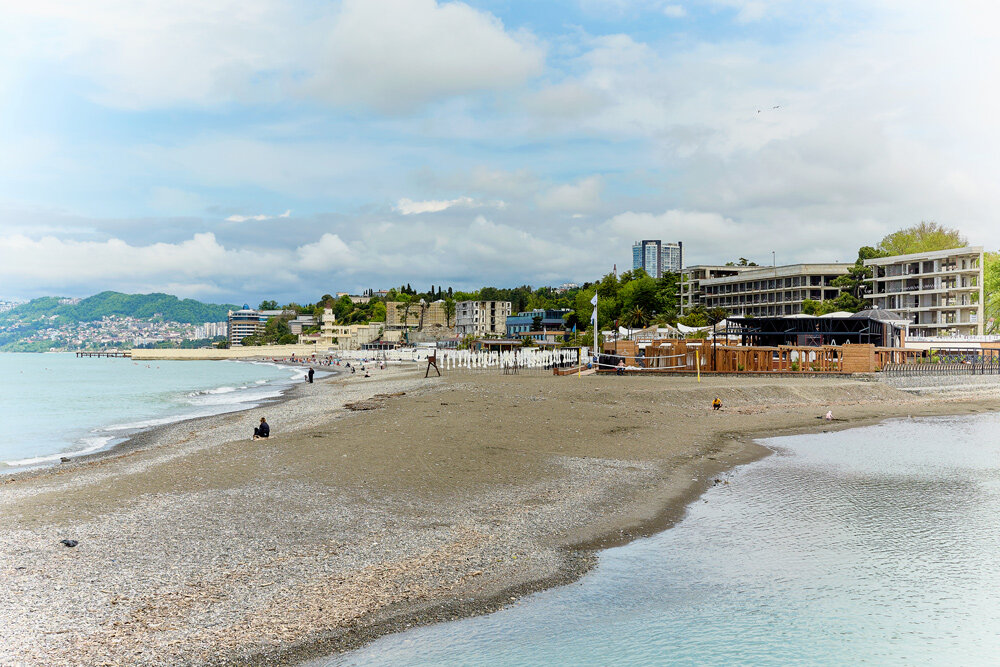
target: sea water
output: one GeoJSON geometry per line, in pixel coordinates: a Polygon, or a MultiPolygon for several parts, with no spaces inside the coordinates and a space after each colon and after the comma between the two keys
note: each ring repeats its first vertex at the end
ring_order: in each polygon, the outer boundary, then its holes
{"type": "Polygon", "coordinates": [[[866,428],[766,440],[775,455],[736,470],[691,506],[685,518],[671,530],[601,553],[598,567],[575,584],[535,594],[498,613],[410,631],[382,639],[360,651],[312,664],[346,666],[371,665],[982,665],[1000,663],[1000,419],[996,414],[970,417],[901,419],[866,428]]]}
{"type": "Polygon", "coordinates": [[[62,458],[105,449],[142,429],[179,420],[247,408],[279,396],[305,370],[264,363],[225,361],[135,361],[125,358],[77,358],[72,354],[0,354],[0,470],[52,464],[62,458]]]}

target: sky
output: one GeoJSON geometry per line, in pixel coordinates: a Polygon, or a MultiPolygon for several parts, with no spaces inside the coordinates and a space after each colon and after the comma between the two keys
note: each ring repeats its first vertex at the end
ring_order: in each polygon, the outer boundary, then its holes
{"type": "Polygon", "coordinates": [[[84,296],[107,289],[129,292],[161,291],[211,302],[316,301],[322,294],[412,284],[414,288],[549,285],[598,279],[613,268],[630,269],[632,242],[650,238],[684,242],[686,264],[750,260],[779,263],[847,261],[891,231],[929,219],[961,230],[973,245],[1000,248],[998,168],[1000,164],[1000,42],[992,38],[1000,7],[985,0],[534,0],[341,0],[89,0],[0,1],[0,298],[84,296]]]}

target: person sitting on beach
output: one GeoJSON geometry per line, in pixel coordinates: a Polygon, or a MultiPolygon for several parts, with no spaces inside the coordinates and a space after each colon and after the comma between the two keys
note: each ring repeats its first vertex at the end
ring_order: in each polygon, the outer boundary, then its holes
{"type": "Polygon", "coordinates": [[[712,401],[712,406],[713,410],[720,410],[722,406],[721,398],[717,397],[712,401]]]}
{"type": "Polygon", "coordinates": [[[834,418],[832,414],[832,410],[829,410],[824,417],[824,419],[828,421],[832,421],[834,418]]]}
{"type": "Polygon", "coordinates": [[[261,417],[260,424],[259,426],[254,428],[253,440],[269,437],[269,426],[266,421],[265,417],[261,417]]]}
{"type": "Polygon", "coordinates": [[[625,359],[621,359],[616,367],[616,374],[623,377],[626,366],[624,360],[625,359]]]}

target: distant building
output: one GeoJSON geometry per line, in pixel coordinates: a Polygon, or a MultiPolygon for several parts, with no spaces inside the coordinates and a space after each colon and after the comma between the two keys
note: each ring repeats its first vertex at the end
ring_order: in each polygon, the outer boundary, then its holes
{"type": "Polygon", "coordinates": [[[300,335],[299,342],[316,342],[319,349],[358,350],[363,346],[379,339],[385,328],[384,323],[379,322],[367,324],[338,325],[332,309],[326,308],[322,317],[321,330],[319,334],[300,335]]]}
{"type": "Polygon", "coordinates": [[[954,249],[865,260],[864,264],[873,268],[870,293],[865,295],[875,309],[897,311],[910,322],[910,336],[931,337],[946,335],[982,335],[984,330],[984,311],[983,276],[984,260],[982,247],[966,247],[954,249]]]}
{"type": "Polygon", "coordinates": [[[228,326],[227,338],[230,347],[237,347],[245,337],[263,332],[268,317],[262,312],[251,308],[245,303],[242,309],[228,312],[227,328],[228,326]]]}
{"type": "Polygon", "coordinates": [[[449,323],[444,300],[440,300],[429,303],[421,299],[420,301],[410,304],[408,311],[405,302],[386,302],[386,326],[390,329],[414,329],[421,330],[433,327],[447,327],[449,323]]]}
{"type": "Polygon", "coordinates": [[[682,242],[669,242],[665,243],[659,240],[642,240],[634,243],[632,269],[642,269],[650,276],[658,279],[665,273],[680,273],[683,268],[683,247],[682,242]]]}
{"type": "Polygon", "coordinates": [[[316,325],[317,323],[315,316],[309,315],[299,315],[288,322],[290,332],[295,335],[301,334],[304,327],[311,327],[316,325]]]}
{"type": "Polygon", "coordinates": [[[560,285],[554,290],[558,293],[564,293],[571,289],[579,288],[579,284],[571,282],[567,282],[560,285]]]}
{"type": "Polygon", "coordinates": [[[661,244],[661,275],[667,273],[671,273],[680,274],[683,268],[683,247],[682,242],[665,242],[661,244]]]}
{"type": "Polygon", "coordinates": [[[699,283],[702,293],[702,303],[707,308],[722,307],[734,316],[771,317],[801,314],[804,300],[809,299],[819,301],[836,298],[840,293],[840,288],[832,285],[833,280],[847,273],[854,265],[845,263],[829,263],[825,264],[801,264],[773,267],[751,267],[734,275],[702,279],[699,283]]]}
{"type": "Polygon", "coordinates": [[[338,292],[334,295],[338,300],[344,297],[348,297],[353,304],[358,305],[363,305],[369,303],[372,297],[368,295],[354,295],[347,292],[338,292]]]}
{"type": "Polygon", "coordinates": [[[686,268],[682,274],[680,284],[680,302],[681,313],[685,314],[698,305],[705,305],[705,293],[701,282],[711,279],[738,275],[742,272],[752,270],[759,267],[746,267],[722,265],[694,265],[686,268]]]}
{"type": "Polygon", "coordinates": [[[506,318],[506,335],[510,338],[518,338],[532,332],[553,331],[557,330],[561,333],[564,327],[564,316],[572,311],[568,309],[537,309],[529,311],[520,312],[506,318]],[[540,326],[535,327],[535,317],[540,317],[540,326]]]}
{"type": "Polygon", "coordinates": [[[504,301],[464,301],[456,303],[455,322],[455,328],[460,336],[469,335],[495,337],[504,335],[506,330],[506,321],[511,312],[511,303],[504,301]]]}

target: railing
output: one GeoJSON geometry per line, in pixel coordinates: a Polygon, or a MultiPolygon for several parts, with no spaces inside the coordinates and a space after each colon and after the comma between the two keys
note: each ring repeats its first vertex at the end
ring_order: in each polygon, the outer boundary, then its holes
{"type": "Polygon", "coordinates": [[[890,377],[952,376],[969,375],[1000,375],[1000,364],[996,361],[981,361],[977,362],[949,363],[887,364],[881,372],[890,377]]]}
{"type": "Polygon", "coordinates": [[[1000,336],[994,335],[957,335],[953,336],[934,337],[918,336],[907,336],[906,340],[914,342],[996,342],[1000,342],[1000,336]]]}

